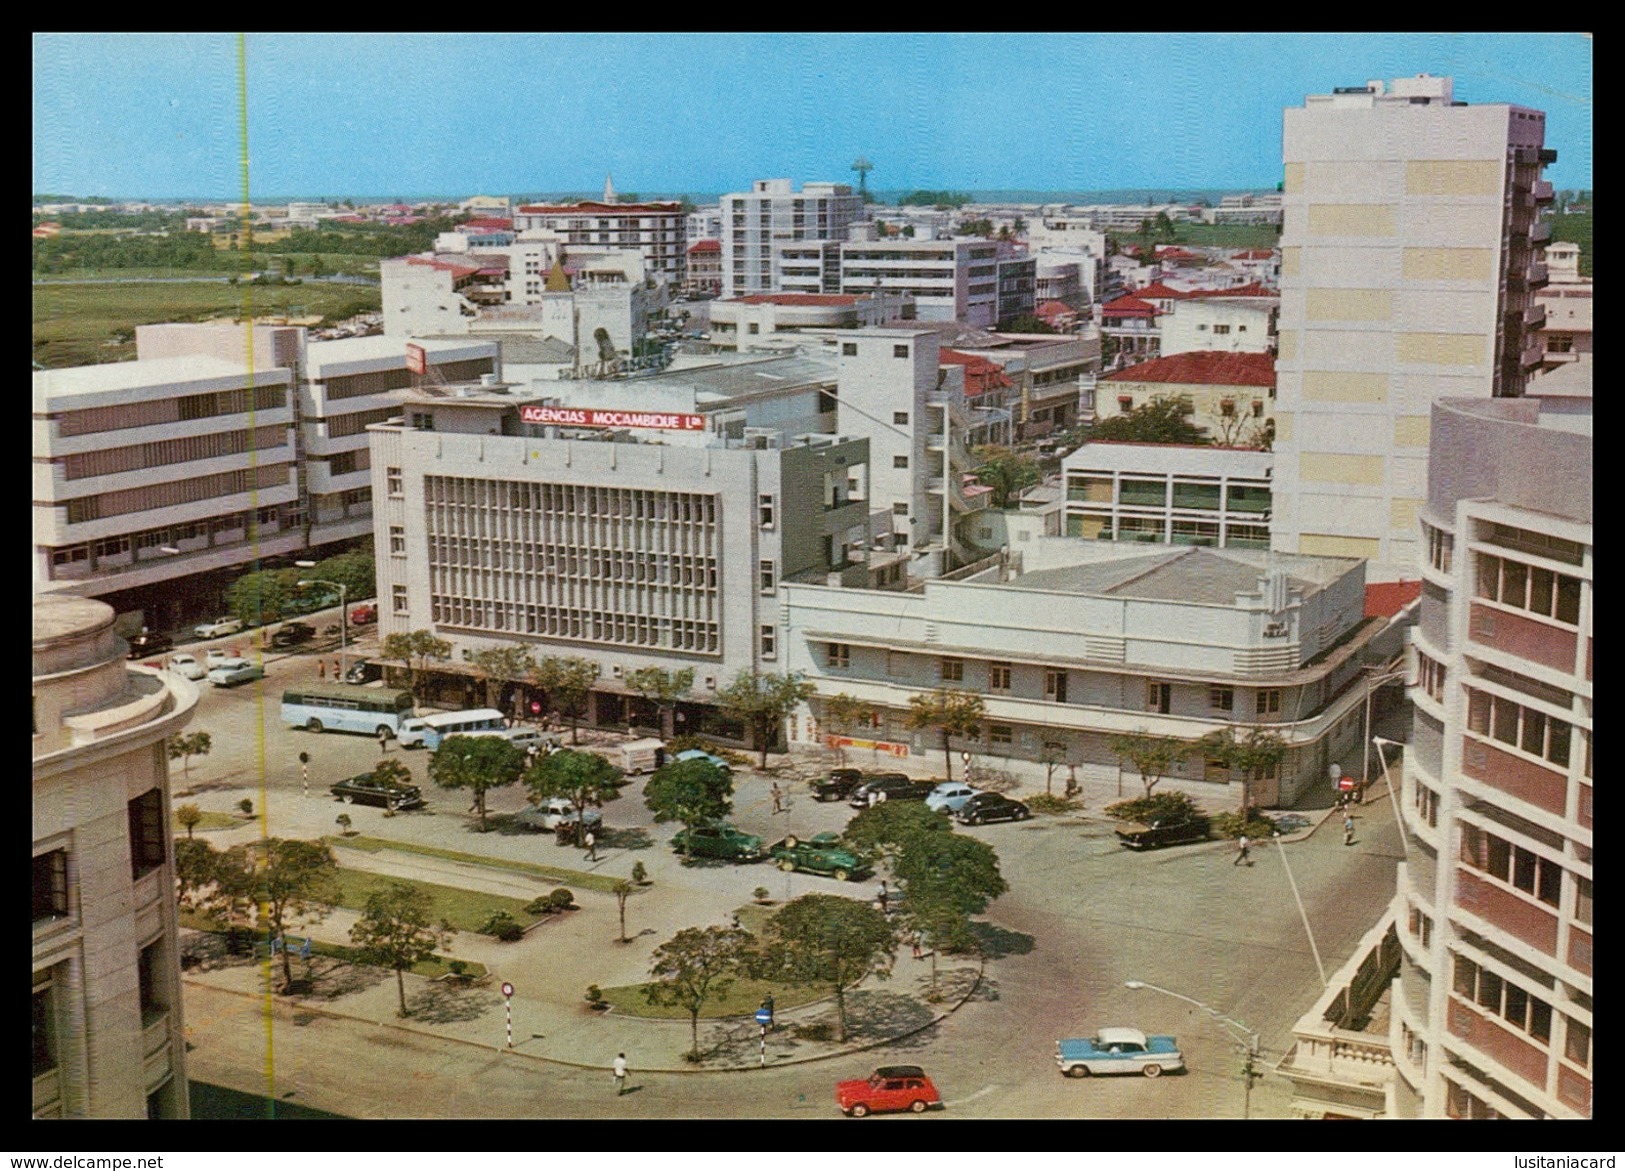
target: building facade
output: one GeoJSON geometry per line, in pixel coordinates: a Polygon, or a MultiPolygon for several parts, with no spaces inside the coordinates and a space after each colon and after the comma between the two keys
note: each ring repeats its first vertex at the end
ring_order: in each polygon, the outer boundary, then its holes
{"type": "Polygon", "coordinates": [[[1536,330],[1542,313],[1532,294],[1547,278],[1540,252],[1551,232],[1537,212],[1552,196],[1540,170],[1557,156],[1544,147],[1544,114],[1509,104],[1468,105],[1454,100],[1451,79],[1423,75],[1309,96],[1302,107],[1285,110],[1279,379],[1276,547],[1279,551],[1367,557],[1384,573],[1413,573],[1422,558],[1416,518],[1425,496],[1429,412],[1433,400],[1453,396],[1516,397],[1541,359],[1536,330]]]}
{"type": "MultiPolygon", "coordinates": [[[[800,191],[793,191],[790,179],[754,180],[750,192],[724,195],[721,200],[722,292],[727,297],[775,290],[775,248],[783,242],[845,240],[848,226],[864,218],[862,198],[847,185],[823,182],[804,184],[800,191]]],[[[840,290],[819,288],[805,291],[835,292],[840,290]]]]}
{"type": "Polygon", "coordinates": [[[1067,536],[1110,541],[1268,549],[1273,496],[1272,483],[1273,454],[1267,451],[1218,447],[1089,441],[1062,459],[1065,486],[1064,531],[1067,536]]]}
{"type": "Polygon", "coordinates": [[[1187,419],[1225,446],[1265,446],[1273,432],[1275,409],[1275,367],[1273,357],[1266,353],[1196,351],[1154,359],[1104,375],[1096,386],[1095,414],[1098,421],[1129,413],[1154,401],[1173,399],[1183,402],[1187,419]]]}
{"type": "Polygon", "coordinates": [[[563,238],[568,245],[598,249],[624,249],[639,252],[651,270],[662,274],[671,285],[681,288],[685,279],[688,247],[687,216],[679,202],[662,202],[629,204],[587,201],[563,205],[520,205],[513,214],[515,232],[539,229],[550,231],[563,238]]]}
{"type": "Polygon", "coordinates": [[[1539,333],[1542,349],[1541,369],[1543,373],[1581,360],[1593,353],[1593,281],[1579,275],[1579,245],[1567,242],[1553,242],[1546,250],[1550,284],[1536,292],[1536,298],[1546,312],[1539,333]]]}
{"type": "Polygon", "coordinates": [[[33,1118],[185,1118],[189,1116],[168,772],[168,738],[190,722],[199,696],[195,685],[175,675],[125,664],[127,644],[115,634],[112,607],[90,599],[36,596],[33,611],[32,753],[33,920],[32,933],[33,1118]]]}

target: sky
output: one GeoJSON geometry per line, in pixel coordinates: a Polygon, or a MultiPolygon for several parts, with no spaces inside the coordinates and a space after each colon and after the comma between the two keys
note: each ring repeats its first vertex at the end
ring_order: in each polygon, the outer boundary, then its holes
{"type": "Polygon", "coordinates": [[[856,182],[849,165],[861,154],[873,163],[873,190],[1273,189],[1281,176],[1281,110],[1332,88],[1426,72],[1454,78],[1457,100],[1516,103],[1547,112],[1546,144],[1560,155],[1544,174],[1558,189],[1592,187],[1592,40],[1579,33],[1291,34],[1245,33],[1023,34],[247,34],[245,87],[240,84],[237,34],[40,34],[33,41],[33,191],[133,199],[237,200],[243,194],[240,95],[246,93],[250,199],[412,197],[601,191],[607,173],[621,193],[710,195],[747,189],[755,178],[856,182]]]}

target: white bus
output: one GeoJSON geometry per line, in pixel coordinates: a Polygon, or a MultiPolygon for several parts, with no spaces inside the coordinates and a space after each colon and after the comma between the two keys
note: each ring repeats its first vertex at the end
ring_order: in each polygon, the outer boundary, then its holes
{"type": "Polygon", "coordinates": [[[282,698],[281,719],[288,726],[315,732],[332,730],[396,736],[412,715],[413,697],[411,691],[398,689],[382,689],[336,683],[322,683],[286,690],[282,698]]]}
{"type": "Polygon", "coordinates": [[[422,747],[434,752],[444,738],[451,735],[469,735],[506,730],[507,721],[503,713],[495,709],[471,709],[424,716],[406,720],[398,733],[402,748],[422,747]]]}

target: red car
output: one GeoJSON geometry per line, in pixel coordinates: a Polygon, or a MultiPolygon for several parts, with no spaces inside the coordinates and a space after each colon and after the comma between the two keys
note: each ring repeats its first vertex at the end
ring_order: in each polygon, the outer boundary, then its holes
{"type": "Polygon", "coordinates": [[[941,1108],[943,1104],[940,1094],[922,1068],[917,1066],[884,1066],[876,1069],[868,1078],[839,1082],[836,1087],[836,1100],[842,1112],[853,1117],[862,1117],[874,1112],[912,1111],[918,1113],[930,1108],[941,1108]]]}
{"type": "Polygon", "coordinates": [[[349,616],[349,621],[356,625],[364,625],[373,623],[377,621],[377,606],[372,603],[364,603],[353,608],[349,616]]]}

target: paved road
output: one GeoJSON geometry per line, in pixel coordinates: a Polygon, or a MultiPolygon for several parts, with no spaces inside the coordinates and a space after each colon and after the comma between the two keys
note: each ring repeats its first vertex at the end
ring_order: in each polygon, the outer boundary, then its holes
{"type": "MultiPolygon", "coordinates": [[[[996,846],[1011,890],[991,910],[993,953],[983,991],[940,1026],[881,1052],[884,1058],[917,1061],[931,1070],[956,1117],[1241,1117],[1244,1095],[1239,1056],[1225,1031],[1200,1010],[1152,991],[1123,987],[1132,978],[1191,996],[1260,1032],[1267,1069],[1291,1046],[1290,1027],[1321,991],[1315,961],[1282,862],[1285,848],[1327,970],[1338,967],[1386,903],[1400,851],[1388,801],[1380,795],[1360,810],[1357,845],[1345,848],[1335,820],[1299,842],[1259,848],[1250,867],[1234,866],[1227,842],[1134,854],[1118,848],[1107,822],[1090,818],[1043,819],[966,830],[996,846]],[[1184,1076],[1075,1080],[1061,1079],[1053,1064],[1054,1039],[1117,1024],[1176,1034],[1192,1070],[1184,1076]]],[[[392,989],[387,988],[374,1019],[359,1024],[277,1003],[272,1009],[278,1067],[296,1078],[298,1102],[344,1114],[451,1117],[602,1116],[827,1116],[831,1083],[883,1058],[871,1055],[750,1074],[647,1073],[640,1091],[616,1103],[604,1075],[571,1070],[492,1050],[489,1008],[463,1026],[453,1019],[432,1036],[393,1028],[392,989]],[[412,1070],[401,1093],[358,1101],[356,1085],[401,1084],[401,1070],[412,1070]]],[[[604,947],[616,932],[613,898],[579,891],[582,909],[566,932],[522,952],[475,937],[460,937],[452,951],[515,973],[551,1037],[521,1046],[530,1054],[606,1063],[628,1028],[667,1029],[671,1026],[582,1018],[578,996],[588,982],[609,986],[639,980],[653,947],[683,925],[721,921],[760,884],[782,899],[817,889],[867,895],[858,885],[752,867],[683,868],[665,845],[672,827],[653,825],[636,786],[606,810],[606,825],[634,833],[594,864],[545,835],[475,831],[464,802],[426,782],[426,753],[390,750],[424,782],[429,810],[385,820],[381,809],[346,807],[360,832],[621,876],[641,859],[656,882],[629,907],[630,946],[604,947]]],[[[378,746],[367,737],[285,730],[276,719],[281,686],[316,674],[312,656],[272,657],[265,687],[205,691],[194,726],[212,731],[216,749],[175,786],[206,809],[229,810],[246,794],[269,814],[268,832],[304,836],[335,832],[327,784],[375,764],[378,746]],[[297,753],[312,754],[311,797],[303,797],[297,753]]],[[[264,1087],[264,1002],[188,983],[187,1025],[197,1077],[254,1093],[264,1087]]],[[[796,793],[789,813],[773,815],[765,777],[741,775],[734,822],[769,839],[842,827],[853,811],[796,793]]],[[[1273,1073],[1254,1086],[1253,1117],[1286,1117],[1289,1086],[1273,1073]]],[[[488,806],[498,815],[522,806],[518,788],[492,793],[488,806]]],[[[896,991],[925,970],[904,955],[896,991]]],[[[682,1037],[639,1049],[680,1053],[682,1037]]]]}

